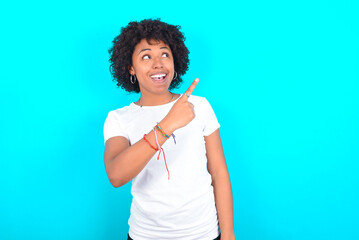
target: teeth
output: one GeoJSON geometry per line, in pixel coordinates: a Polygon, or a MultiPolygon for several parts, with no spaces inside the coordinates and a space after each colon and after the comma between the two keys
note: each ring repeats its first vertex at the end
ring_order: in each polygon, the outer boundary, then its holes
{"type": "Polygon", "coordinates": [[[151,78],[157,78],[164,77],[167,75],[165,74],[160,74],[158,75],[152,75],[151,78]]]}

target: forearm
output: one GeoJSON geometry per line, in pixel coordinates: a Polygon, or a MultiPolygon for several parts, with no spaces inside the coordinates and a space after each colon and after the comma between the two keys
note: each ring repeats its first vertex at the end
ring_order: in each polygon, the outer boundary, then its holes
{"type": "MultiPolygon", "coordinates": [[[[105,146],[105,163],[108,176],[113,186],[118,187],[127,183],[140,173],[156,152],[143,138],[134,145],[130,146],[127,140],[117,141],[112,141],[105,146]]],[[[171,135],[175,130],[185,126],[194,119],[194,107],[192,103],[188,102],[188,96],[182,96],[173,106],[167,115],[160,123],[163,130],[167,135],[171,135]]],[[[155,132],[152,131],[147,134],[146,138],[153,147],[157,148],[155,132]]],[[[157,131],[157,137],[159,145],[161,145],[167,140],[157,131]]],[[[190,95],[198,81],[195,80],[192,84],[187,93],[190,95]]]]}
{"type": "Polygon", "coordinates": [[[233,214],[233,202],[232,193],[229,175],[227,170],[223,170],[219,172],[212,176],[212,183],[214,188],[214,192],[216,205],[221,233],[221,240],[235,239],[234,233],[233,214]]]}
{"type": "MultiPolygon", "coordinates": [[[[107,173],[111,182],[113,186],[118,187],[124,185],[138,175],[157,152],[154,148],[158,149],[157,142],[161,147],[166,140],[159,131],[156,131],[157,141],[156,140],[155,132],[152,131],[146,134],[146,140],[143,138],[136,143],[131,146],[127,147],[124,151],[121,152],[115,157],[108,162],[107,173]]],[[[163,125],[166,126],[166,124],[163,125]]]]}

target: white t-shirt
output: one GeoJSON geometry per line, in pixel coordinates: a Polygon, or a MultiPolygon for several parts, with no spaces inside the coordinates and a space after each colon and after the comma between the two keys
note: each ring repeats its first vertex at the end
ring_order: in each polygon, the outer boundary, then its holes
{"type": "MultiPolygon", "coordinates": [[[[162,146],[165,154],[170,175],[169,180],[162,153],[158,161],[157,159],[158,151],[152,158],[141,172],[133,179],[131,192],[133,197],[129,222],[130,227],[129,234],[134,240],[176,239],[191,240],[197,239],[204,240],[213,240],[219,235],[218,222],[211,177],[207,169],[207,160],[204,136],[208,136],[220,127],[212,108],[205,98],[191,95],[189,101],[194,104],[195,118],[183,128],[177,129],[174,133],[176,140],[176,145],[171,137],[162,146]]],[[[128,106],[109,112],[104,127],[104,135],[105,141],[111,137],[122,136],[128,139],[131,145],[142,139],[144,134],[149,133],[157,123],[165,117],[176,101],[157,106],[145,106],[141,107],[133,103],[128,106]]],[[[159,133],[157,137],[162,137],[159,133]]]]}

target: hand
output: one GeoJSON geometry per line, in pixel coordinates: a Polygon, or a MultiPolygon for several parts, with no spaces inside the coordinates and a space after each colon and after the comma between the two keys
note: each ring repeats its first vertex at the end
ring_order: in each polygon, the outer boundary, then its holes
{"type": "Polygon", "coordinates": [[[194,119],[195,115],[194,110],[194,105],[188,101],[189,96],[191,95],[199,81],[199,80],[200,79],[196,78],[187,90],[177,101],[166,116],[161,122],[161,125],[166,133],[170,134],[177,129],[178,129],[185,126],[194,119]]]}

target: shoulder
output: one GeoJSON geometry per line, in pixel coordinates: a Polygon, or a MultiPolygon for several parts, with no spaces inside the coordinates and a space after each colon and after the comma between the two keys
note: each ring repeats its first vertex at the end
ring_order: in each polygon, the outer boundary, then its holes
{"type": "Polygon", "coordinates": [[[194,110],[195,108],[196,115],[204,116],[204,118],[208,118],[209,115],[213,115],[214,114],[213,109],[207,98],[204,97],[191,95],[188,101],[192,103],[194,106],[194,110]]]}
{"type": "Polygon", "coordinates": [[[132,105],[132,103],[129,105],[124,107],[109,111],[107,118],[118,119],[125,117],[127,115],[133,111],[134,109],[132,105]]]}
{"type": "Polygon", "coordinates": [[[192,95],[190,96],[188,101],[195,105],[196,106],[205,107],[203,108],[209,107],[211,106],[208,100],[207,99],[207,98],[200,96],[192,95]]]}
{"type": "Polygon", "coordinates": [[[193,95],[191,95],[188,100],[190,102],[194,104],[194,105],[199,104],[203,104],[203,102],[207,101],[205,97],[193,95]]]}

